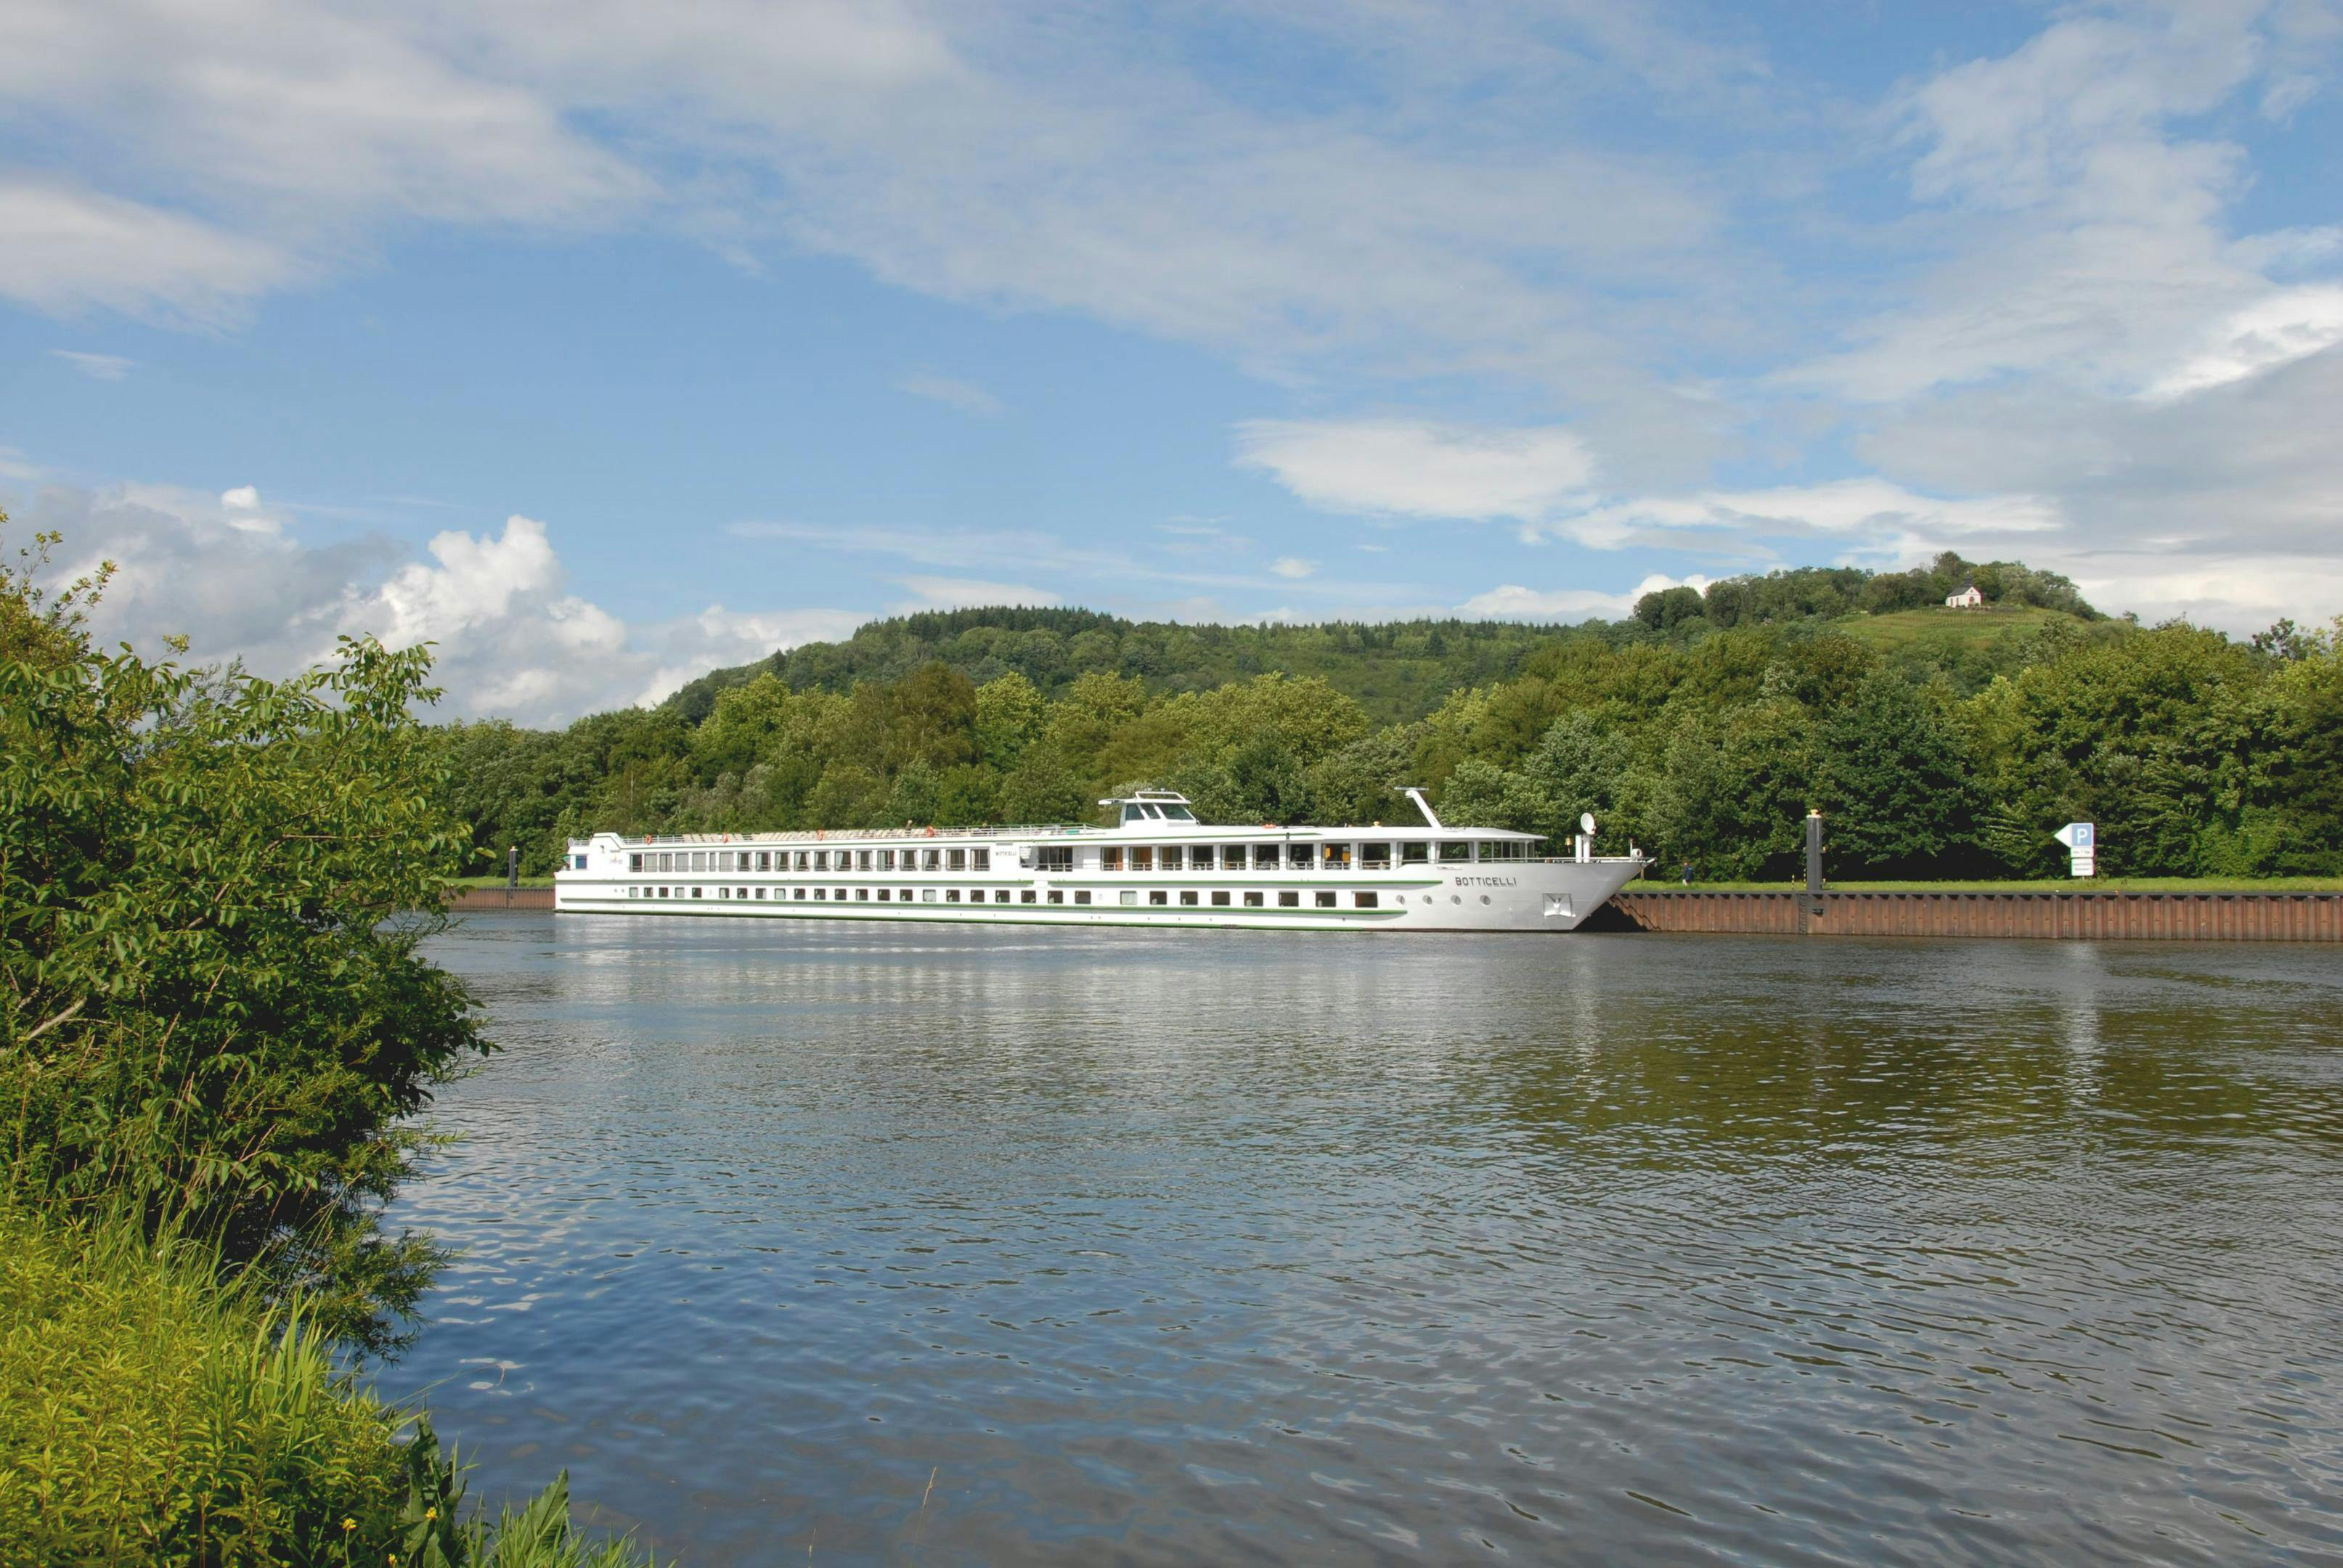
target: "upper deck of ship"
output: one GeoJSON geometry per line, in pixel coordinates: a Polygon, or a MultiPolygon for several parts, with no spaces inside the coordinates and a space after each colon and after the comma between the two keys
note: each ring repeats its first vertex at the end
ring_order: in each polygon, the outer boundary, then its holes
{"type": "Polygon", "coordinates": [[[682,847],[952,841],[989,843],[1080,839],[1118,840],[1135,836],[1164,840],[1353,839],[1363,835],[1405,838],[1437,837],[1453,841],[1543,842],[1544,836],[1500,829],[1458,827],[1439,823],[1417,790],[1407,790],[1427,819],[1408,825],[1216,824],[1199,821],[1187,798],[1171,790],[1139,790],[1130,797],[1101,800],[1101,806],[1119,808],[1119,821],[1111,826],[1059,823],[971,827],[908,826],[899,829],[822,829],[612,836],[623,848],[682,847]]]}

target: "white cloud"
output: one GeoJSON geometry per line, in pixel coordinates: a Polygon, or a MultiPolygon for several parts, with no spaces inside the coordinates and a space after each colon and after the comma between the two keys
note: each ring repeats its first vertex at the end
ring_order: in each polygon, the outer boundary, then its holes
{"type": "Polygon", "coordinates": [[[2343,286],[2303,286],[2277,292],[2237,312],[2217,325],[2207,344],[2147,389],[2149,397],[2176,397],[2236,381],[2321,351],[2343,340],[2343,286]]]}
{"type": "Polygon", "coordinates": [[[1456,608],[1460,613],[1479,618],[1543,621],[1575,621],[1592,618],[1620,619],[1631,615],[1635,602],[1646,594],[1682,586],[1704,592],[1712,579],[1697,574],[1682,578],[1652,573],[1624,593],[1584,588],[1537,590],[1511,583],[1473,597],[1456,608]]]}
{"type": "Polygon", "coordinates": [[[1317,562],[1290,556],[1277,558],[1270,563],[1269,570],[1279,577],[1296,580],[1308,578],[1317,570],[1317,562]]]}
{"type": "Polygon", "coordinates": [[[1558,535],[1594,548],[1616,548],[1687,530],[1716,530],[1739,540],[1827,536],[1854,539],[1865,554],[1908,554],[1912,538],[1956,539],[1978,536],[2034,535],[2058,528],[2062,520],[2055,506],[2037,498],[2019,495],[1947,499],[1921,495],[1872,476],[1814,485],[1756,490],[1716,490],[1679,497],[1646,497],[1615,501],[1523,531],[1526,537],[1558,535]]]}
{"type": "Polygon", "coordinates": [[[1359,515],[1467,519],[1507,518],[1532,522],[1583,500],[1594,467],[1583,441],[1569,430],[1553,427],[1478,428],[1393,418],[1318,422],[1255,419],[1238,426],[1239,466],[1266,471],[1300,498],[1321,508],[1359,515]]]}
{"type": "Polygon", "coordinates": [[[124,379],[135,366],[135,361],[119,356],[63,349],[50,349],[50,356],[63,361],[89,378],[101,381],[118,381],[124,379]]]}
{"type": "Polygon", "coordinates": [[[742,614],[717,606],[670,621],[630,624],[567,589],[567,574],[544,524],[516,514],[496,533],[442,532],[429,542],[427,560],[399,560],[405,551],[379,538],[308,545],[246,485],[213,498],[176,487],[140,484],[96,492],[53,486],[36,493],[16,520],[65,534],[55,572],[67,579],[110,558],[119,570],[92,618],[101,640],[129,640],[157,656],[162,634],[186,634],[195,662],[243,659],[256,673],[283,675],[330,657],[337,634],[373,634],[393,647],[436,643],[434,681],[447,689],[444,711],[550,724],[623,704],[655,701],[710,668],[745,663],[808,638],[847,636],[866,616],[830,608],[742,614]]]}
{"type": "Polygon", "coordinates": [[[923,371],[909,374],[896,383],[899,389],[913,396],[943,404],[967,413],[990,418],[1005,412],[1001,400],[985,388],[970,382],[923,371]]]}
{"type": "Polygon", "coordinates": [[[900,614],[913,610],[1002,606],[1051,606],[1062,602],[1057,595],[1026,585],[971,578],[914,575],[890,579],[916,596],[914,599],[894,607],[900,614]]]}
{"type": "Polygon", "coordinates": [[[250,297],[291,282],[297,269],[279,246],[196,218],[63,185],[32,181],[0,171],[0,231],[9,237],[0,247],[0,295],[64,316],[96,308],[210,323],[232,317],[250,297]]]}

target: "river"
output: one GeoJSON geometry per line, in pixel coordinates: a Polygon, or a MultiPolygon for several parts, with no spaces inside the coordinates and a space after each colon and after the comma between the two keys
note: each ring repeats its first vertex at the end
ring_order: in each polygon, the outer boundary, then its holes
{"type": "Polygon", "coordinates": [[[431,947],[475,987],[505,1052],[441,1096],[435,1120],[462,1141],[431,1158],[392,1215],[458,1248],[386,1392],[427,1391],[441,1431],[478,1454],[475,1492],[496,1499],[565,1467],[598,1517],[694,1567],[771,1563],[1563,1562],[2334,1563],[2343,1539],[2343,964],[2331,948],[1636,936],[1389,937],[608,920],[542,914],[468,918],[431,947]]]}

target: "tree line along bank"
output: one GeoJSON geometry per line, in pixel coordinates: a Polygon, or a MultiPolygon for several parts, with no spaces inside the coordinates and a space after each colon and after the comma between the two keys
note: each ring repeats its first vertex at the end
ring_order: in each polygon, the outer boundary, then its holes
{"type": "Polygon", "coordinates": [[[2181,623],[2150,628],[2097,615],[2063,579],[2012,563],[1971,564],[1949,556],[1912,573],[1810,568],[1647,595],[1629,618],[1564,628],[1474,621],[1208,627],[1137,624],[1076,609],[964,610],[901,618],[695,681],[661,707],[597,714],[554,732],[485,721],[446,729],[456,800],[486,870],[518,845],[526,872],[550,870],[567,838],[594,832],[737,831],[1089,819],[1097,799],[1148,784],[1182,789],[1209,820],[1342,823],[1404,819],[1401,785],[1431,787],[1444,819],[1567,837],[1583,810],[1595,814],[1606,854],[1635,846],[1713,880],[1793,875],[1808,809],[1826,813],[1834,877],[2060,877],[2066,861],[2047,834],[2069,819],[2098,822],[2107,875],[2323,875],[2343,870],[2343,679],[2335,636],[2283,624],[2246,641],[2181,623]],[[1985,610],[1945,610],[1941,597],[1973,583],[1988,596],[1985,610]]]}

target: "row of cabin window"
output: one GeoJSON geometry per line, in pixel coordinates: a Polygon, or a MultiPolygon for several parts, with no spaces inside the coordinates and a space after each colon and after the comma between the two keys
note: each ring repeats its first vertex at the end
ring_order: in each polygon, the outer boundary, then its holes
{"type": "MultiPolygon", "coordinates": [[[[1224,845],[1113,846],[1101,849],[1101,870],[1241,870],[1250,863],[1252,869],[1385,869],[1394,865],[1426,865],[1433,859],[1435,845],[1427,841],[1369,842],[1357,843],[1269,843],[1224,845]]],[[[1525,859],[1528,846],[1517,840],[1481,843],[1479,859],[1488,861],[1525,859]]],[[[1436,844],[1437,862],[1445,865],[1471,863],[1474,859],[1475,841],[1443,841],[1436,844]]],[[[1055,869],[1071,869],[1070,861],[1055,869]]]]}
{"type": "MultiPolygon", "coordinates": [[[[1423,865],[1436,858],[1443,865],[1472,863],[1476,857],[1474,841],[1371,841],[1360,843],[1108,846],[1101,850],[1101,870],[1150,870],[1272,869],[1383,869],[1394,865],[1423,865]]],[[[629,853],[628,869],[635,872],[689,871],[990,871],[990,849],[980,847],[862,849],[666,851],[629,853]]],[[[1041,846],[1034,853],[1035,869],[1069,872],[1076,869],[1072,846],[1041,846]]],[[[1528,846],[1516,840],[1480,844],[1479,859],[1485,861],[1525,859],[1528,846]]]]}
{"type": "MultiPolygon", "coordinates": [[[[770,889],[770,901],[841,901],[913,902],[916,895],[913,889],[818,888],[770,889]]],[[[1240,897],[1243,908],[1263,908],[1270,894],[1252,890],[1242,892],[1181,890],[1176,895],[1179,907],[1231,907],[1232,898],[1240,897]]],[[[703,886],[628,887],[628,899],[699,900],[707,896],[703,886]]],[[[716,899],[763,901],[769,896],[765,887],[717,887],[716,899]]],[[[1015,901],[1026,905],[1067,903],[1067,894],[1055,889],[1043,893],[1029,889],[1016,894],[1015,901]]],[[[960,888],[918,890],[918,902],[959,904],[963,901],[960,888]]],[[[1354,891],[1351,896],[1353,909],[1379,909],[1379,895],[1373,891],[1354,891]]],[[[1301,892],[1288,890],[1273,893],[1278,908],[1301,908],[1301,892]]],[[[1173,894],[1158,889],[1145,893],[1146,907],[1171,907],[1173,894]]],[[[1339,894],[1322,890],[1313,893],[1314,908],[1339,908],[1339,894]]],[[[1128,908],[1141,906],[1141,891],[1131,889],[1120,893],[1120,903],[1128,908]]],[[[1011,889],[990,890],[990,903],[1004,906],[1013,901],[1011,889]]],[[[967,890],[966,903],[986,904],[988,890],[967,890]]],[[[1071,900],[1075,906],[1091,906],[1093,898],[1089,890],[1076,890],[1071,900]]]]}
{"type": "Polygon", "coordinates": [[[799,871],[990,870],[990,849],[981,848],[860,849],[667,851],[629,853],[629,871],[799,871]]]}

